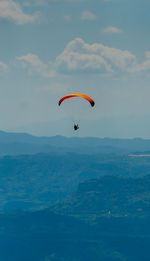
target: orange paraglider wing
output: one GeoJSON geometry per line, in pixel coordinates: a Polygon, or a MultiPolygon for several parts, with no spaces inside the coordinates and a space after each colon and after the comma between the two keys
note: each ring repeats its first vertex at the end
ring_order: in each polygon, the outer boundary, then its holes
{"type": "Polygon", "coordinates": [[[79,93],[75,94],[70,94],[63,97],[59,100],[58,105],[60,106],[62,102],[66,99],[74,97],[81,97],[85,99],[90,103],[92,107],[96,104],[95,103],[91,97],[87,95],[83,94],[77,94],[79,93]]]}

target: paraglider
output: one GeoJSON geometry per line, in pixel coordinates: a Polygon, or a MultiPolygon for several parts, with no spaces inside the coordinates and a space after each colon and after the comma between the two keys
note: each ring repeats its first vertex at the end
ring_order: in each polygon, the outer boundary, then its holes
{"type": "MultiPolygon", "coordinates": [[[[63,101],[67,99],[69,99],[73,97],[79,97],[83,98],[89,102],[92,108],[95,104],[95,103],[93,99],[89,96],[84,94],[74,93],[76,94],[71,94],[64,96],[59,100],[58,105],[60,106],[63,101]]],[[[75,131],[79,129],[79,128],[78,124],[74,124],[74,129],[75,131]]]]}
{"type": "Polygon", "coordinates": [[[75,131],[79,129],[79,128],[78,124],[74,124],[74,129],[75,131]]]}

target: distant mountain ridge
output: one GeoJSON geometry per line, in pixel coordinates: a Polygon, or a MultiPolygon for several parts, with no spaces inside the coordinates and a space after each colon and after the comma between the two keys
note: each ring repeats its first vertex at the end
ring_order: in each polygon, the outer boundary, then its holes
{"type": "Polygon", "coordinates": [[[23,133],[8,132],[0,131],[0,155],[10,155],[29,154],[33,154],[42,152],[46,153],[53,152],[71,152],[87,154],[104,153],[129,153],[146,152],[150,151],[150,140],[140,139],[141,138],[129,139],[120,139],[104,138],[84,137],[86,138],[74,137],[68,138],[63,136],[41,137],[34,136],[29,134],[23,133]]]}

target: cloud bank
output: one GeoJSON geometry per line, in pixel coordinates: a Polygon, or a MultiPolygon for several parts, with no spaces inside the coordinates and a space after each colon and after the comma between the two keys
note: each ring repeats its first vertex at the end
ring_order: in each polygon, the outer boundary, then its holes
{"type": "Polygon", "coordinates": [[[46,64],[41,61],[37,55],[28,53],[28,55],[15,58],[20,62],[20,63],[23,67],[24,68],[28,70],[29,75],[31,75],[35,73],[45,78],[50,78],[55,76],[55,71],[53,70],[52,65],[51,63],[46,64]]]}
{"type": "Polygon", "coordinates": [[[17,57],[17,61],[21,62],[21,65],[28,70],[29,74],[37,73],[43,77],[49,78],[54,77],[58,74],[89,73],[101,74],[103,73],[110,74],[119,72],[126,73],[130,73],[141,72],[145,71],[150,70],[150,51],[145,53],[145,61],[139,64],[135,55],[130,52],[126,50],[121,50],[116,48],[112,48],[99,43],[88,44],[84,40],[80,38],[76,38],[68,43],[63,51],[54,61],[50,61],[47,63],[42,62],[39,57],[35,54],[28,54],[25,56],[17,57]]]}
{"type": "Polygon", "coordinates": [[[32,15],[24,13],[19,4],[12,0],[0,0],[0,19],[3,19],[15,22],[17,24],[22,25],[28,23],[32,23],[36,21],[39,17],[39,14],[37,13],[35,13],[32,15]]]}

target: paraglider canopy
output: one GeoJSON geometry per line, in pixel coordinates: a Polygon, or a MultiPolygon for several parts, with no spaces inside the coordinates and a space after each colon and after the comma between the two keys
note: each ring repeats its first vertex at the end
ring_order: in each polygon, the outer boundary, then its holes
{"type": "Polygon", "coordinates": [[[85,99],[90,103],[92,107],[96,104],[95,103],[91,97],[87,95],[83,94],[76,93],[78,94],[70,94],[63,97],[59,100],[58,105],[60,106],[62,102],[66,99],[74,97],[80,97],[85,99]]]}

